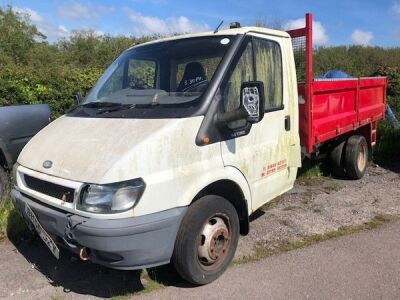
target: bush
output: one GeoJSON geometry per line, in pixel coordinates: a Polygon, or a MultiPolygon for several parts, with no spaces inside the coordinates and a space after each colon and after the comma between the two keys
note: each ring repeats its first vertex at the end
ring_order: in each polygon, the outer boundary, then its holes
{"type": "Polygon", "coordinates": [[[400,129],[394,129],[388,121],[383,121],[379,123],[378,132],[378,142],[374,150],[374,160],[378,163],[391,162],[395,161],[400,163],[400,155],[399,157],[400,149],[400,129]]]}
{"type": "Polygon", "coordinates": [[[365,47],[359,46],[337,46],[335,47],[321,47],[314,51],[314,72],[316,76],[322,75],[328,71],[333,70],[340,70],[345,72],[354,77],[366,77],[376,75],[379,66],[388,66],[392,68],[400,67],[400,48],[365,47]]]}
{"type": "Polygon", "coordinates": [[[91,30],[74,31],[68,39],[64,39],[55,44],[46,43],[46,37],[31,23],[29,16],[14,12],[11,7],[0,8],[0,105],[48,103],[51,107],[54,116],[63,115],[73,104],[73,95],[79,91],[85,95],[95,83],[107,67],[120,53],[134,44],[145,42],[155,38],[151,36],[138,38],[122,36],[97,35],[91,30]]]}
{"type": "Polygon", "coordinates": [[[388,83],[387,96],[388,94],[388,103],[394,111],[396,115],[400,118],[400,65],[396,67],[394,67],[382,66],[378,68],[376,72],[373,74],[376,76],[384,76],[388,77],[389,82],[388,83]]]}
{"type": "Polygon", "coordinates": [[[85,93],[93,86],[103,71],[102,69],[89,67],[83,68],[68,66],[62,66],[54,67],[44,66],[40,68],[36,68],[29,66],[21,66],[17,68],[12,64],[0,69],[0,105],[48,103],[51,107],[53,113],[56,117],[64,113],[73,105],[73,94],[78,91],[85,93]]]}

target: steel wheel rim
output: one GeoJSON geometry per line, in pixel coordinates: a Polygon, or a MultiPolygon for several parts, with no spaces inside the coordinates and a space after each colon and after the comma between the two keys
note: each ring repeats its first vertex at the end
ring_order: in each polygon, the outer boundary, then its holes
{"type": "Polygon", "coordinates": [[[199,263],[203,269],[209,270],[213,270],[218,268],[223,262],[228,254],[231,240],[231,231],[228,224],[227,220],[222,216],[213,216],[205,222],[199,235],[199,239],[197,249],[197,255],[199,263]]]}
{"type": "Polygon", "coordinates": [[[365,169],[366,165],[366,153],[365,148],[362,144],[360,148],[359,147],[359,152],[357,161],[357,165],[359,170],[362,171],[365,169]]]}

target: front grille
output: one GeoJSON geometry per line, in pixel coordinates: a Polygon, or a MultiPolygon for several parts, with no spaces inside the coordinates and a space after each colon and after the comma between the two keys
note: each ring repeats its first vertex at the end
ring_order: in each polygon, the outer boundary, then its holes
{"type": "Polygon", "coordinates": [[[74,199],[74,194],[75,190],[71,188],[63,186],[49,182],[24,174],[24,179],[27,187],[33,190],[38,192],[49,196],[55,198],[62,200],[66,202],[72,203],[74,199]]]}

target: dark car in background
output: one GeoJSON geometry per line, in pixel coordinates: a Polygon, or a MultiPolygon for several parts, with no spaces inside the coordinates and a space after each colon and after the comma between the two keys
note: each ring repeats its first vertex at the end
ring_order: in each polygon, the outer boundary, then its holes
{"type": "Polygon", "coordinates": [[[11,170],[13,165],[17,159],[19,154],[25,145],[31,138],[51,121],[51,114],[50,107],[46,104],[37,104],[33,105],[0,106],[0,200],[5,196],[8,180],[8,176],[7,172],[11,170]]]}

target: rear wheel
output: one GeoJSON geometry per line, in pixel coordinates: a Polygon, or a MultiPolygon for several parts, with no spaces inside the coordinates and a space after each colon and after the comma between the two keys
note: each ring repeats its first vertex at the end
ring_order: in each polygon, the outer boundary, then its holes
{"type": "Polygon", "coordinates": [[[345,149],[345,164],[347,176],[352,179],[361,179],[364,175],[367,167],[368,159],[368,146],[366,140],[363,136],[351,136],[347,141],[345,149]]]}
{"type": "Polygon", "coordinates": [[[235,253],[239,236],[239,221],[237,213],[232,204],[224,198],[217,196],[206,196],[201,198],[191,205],[187,213],[182,222],[176,241],[172,260],[175,268],[182,278],[192,283],[200,285],[206,284],[211,282],[218,278],[227,268],[235,253]]]}
{"type": "Polygon", "coordinates": [[[330,164],[333,175],[336,177],[342,178],[345,177],[345,168],[344,163],[345,165],[344,157],[345,151],[345,145],[346,141],[341,142],[335,146],[333,148],[330,153],[330,164]]]}

